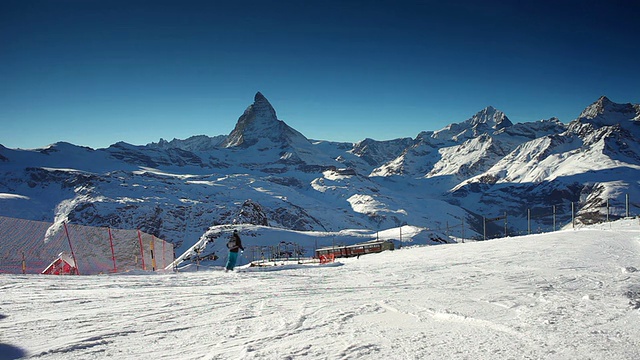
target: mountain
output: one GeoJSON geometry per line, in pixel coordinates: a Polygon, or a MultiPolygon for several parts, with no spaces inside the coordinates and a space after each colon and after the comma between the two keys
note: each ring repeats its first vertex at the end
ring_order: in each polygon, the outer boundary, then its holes
{"type": "Polygon", "coordinates": [[[592,124],[597,127],[621,125],[627,127],[637,129],[636,127],[640,121],[640,104],[618,104],[611,101],[606,96],[602,96],[595,102],[584,110],[577,119],[580,124],[592,124]]]}
{"type": "Polygon", "coordinates": [[[491,106],[482,110],[469,119],[462,123],[449,125],[443,129],[430,134],[432,139],[450,140],[456,142],[461,142],[465,140],[476,138],[481,135],[496,132],[507,127],[514,126],[504,113],[491,106]]]}
{"type": "Polygon", "coordinates": [[[273,106],[259,91],[229,135],[197,135],[184,140],[174,139],[140,146],[119,142],[105,149],[92,149],[65,143],[57,143],[41,149],[29,150],[10,149],[0,146],[0,215],[55,222],[70,221],[78,224],[142,230],[173,242],[180,247],[191,246],[209,227],[230,224],[250,224],[302,231],[339,231],[343,229],[387,229],[407,224],[430,229],[443,239],[449,236],[484,237],[485,233],[522,232],[528,229],[549,229],[555,222],[549,214],[552,208],[562,214],[557,226],[570,224],[570,206],[575,206],[576,222],[590,223],[605,216],[607,201],[615,206],[609,209],[611,217],[625,215],[622,207],[628,194],[634,206],[640,197],[640,105],[617,104],[604,97],[587,107],[578,118],[566,125],[555,118],[527,123],[514,123],[502,112],[489,106],[465,121],[452,124],[438,131],[421,132],[416,137],[381,141],[366,139],[355,144],[309,139],[279,119],[273,106]],[[500,217],[508,213],[508,223],[486,223],[483,219],[500,217]]]}
{"type": "Polygon", "coordinates": [[[462,182],[452,189],[451,195],[455,197],[470,197],[476,199],[472,210],[482,212],[494,206],[498,201],[503,207],[507,201],[515,211],[521,213],[532,204],[547,204],[547,210],[554,205],[568,206],[574,202],[579,208],[580,220],[587,222],[602,218],[602,213],[611,210],[606,207],[615,204],[613,212],[620,216],[626,211],[625,194],[632,199],[640,198],[639,186],[640,168],[640,106],[629,104],[615,104],[605,97],[601,97],[581,113],[580,117],[570,123],[564,132],[551,134],[524,142],[485,171],[462,182]]]}
{"type": "Polygon", "coordinates": [[[485,171],[522,143],[545,135],[565,131],[565,126],[557,119],[553,119],[532,123],[514,125],[503,112],[489,106],[462,123],[452,124],[438,131],[432,132],[423,132],[418,135],[414,144],[406,149],[399,157],[373,170],[371,176],[407,175],[416,176],[435,177],[451,175],[458,181],[474,176],[485,171]]]}
{"type": "Polygon", "coordinates": [[[241,147],[246,148],[258,144],[262,147],[278,147],[285,148],[291,146],[303,146],[309,143],[308,139],[282,121],[277,119],[276,111],[265,97],[259,91],[255,96],[253,104],[248,107],[238,121],[234,129],[221,144],[222,147],[241,147]]]}
{"type": "Polygon", "coordinates": [[[211,137],[204,135],[196,135],[183,140],[177,139],[169,141],[162,139],[157,143],[148,144],[149,147],[161,149],[170,149],[175,148],[191,152],[195,152],[208,151],[217,148],[226,138],[226,136],[222,135],[211,137]]]}

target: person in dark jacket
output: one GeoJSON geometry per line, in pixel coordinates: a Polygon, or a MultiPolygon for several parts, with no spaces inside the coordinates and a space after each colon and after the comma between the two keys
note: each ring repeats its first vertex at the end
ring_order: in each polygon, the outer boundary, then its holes
{"type": "Polygon", "coordinates": [[[233,270],[236,264],[237,259],[238,255],[238,251],[240,250],[244,251],[240,237],[237,230],[234,230],[233,234],[232,234],[231,238],[227,244],[227,246],[229,249],[228,259],[225,267],[226,271],[233,270]]]}

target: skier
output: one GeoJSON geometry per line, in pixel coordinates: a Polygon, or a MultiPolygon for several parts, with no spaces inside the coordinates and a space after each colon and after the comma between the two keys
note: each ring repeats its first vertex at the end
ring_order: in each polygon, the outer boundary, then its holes
{"type": "Polygon", "coordinates": [[[237,230],[234,230],[230,240],[227,244],[227,246],[229,249],[228,259],[225,267],[225,271],[227,272],[234,269],[237,259],[238,255],[238,251],[240,250],[244,251],[244,247],[242,245],[240,237],[237,230]]]}

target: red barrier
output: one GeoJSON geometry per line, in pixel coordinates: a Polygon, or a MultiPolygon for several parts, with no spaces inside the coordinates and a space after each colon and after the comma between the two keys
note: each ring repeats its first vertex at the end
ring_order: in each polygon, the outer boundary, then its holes
{"type": "Polygon", "coordinates": [[[320,264],[324,264],[332,262],[336,261],[335,260],[335,255],[333,254],[328,254],[326,255],[322,255],[319,257],[320,263],[320,264]]]}
{"type": "Polygon", "coordinates": [[[141,269],[140,261],[147,263],[151,262],[150,244],[153,240],[155,249],[153,256],[157,259],[159,249],[163,250],[163,259],[173,259],[173,245],[148,234],[134,230],[113,229],[67,224],[68,239],[62,226],[53,227],[53,223],[4,217],[0,216],[0,273],[23,274],[39,274],[45,269],[64,252],[70,253],[72,244],[78,267],[83,269],[82,275],[131,271],[141,269]],[[162,246],[157,241],[162,241],[162,246]]]}

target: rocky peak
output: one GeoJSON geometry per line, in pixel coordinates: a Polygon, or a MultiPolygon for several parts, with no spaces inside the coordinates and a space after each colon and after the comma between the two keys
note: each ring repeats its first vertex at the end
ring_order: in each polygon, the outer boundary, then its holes
{"type": "Polygon", "coordinates": [[[577,120],[578,123],[585,124],[590,124],[597,128],[605,126],[612,126],[620,124],[624,127],[633,124],[630,122],[640,120],[640,105],[635,105],[630,103],[624,104],[620,104],[613,102],[605,96],[601,96],[598,100],[583,110],[577,120]]]}
{"type": "Polygon", "coordinates": [[[237,214],[232,221],[233,224],[251,224],[256,225],[269,226],[268,222],[268,218],[263,209],[261,205],[257,202],[250,199],[246,199],[240,208],[237,214]]]}
{"type": "Polygon", "coordinates": [[[512,126],[512,123],[503,112],[498,110],[491,106],[489,106],[477,113],[471,118],[466,122],[472,126],[477,126],[483,124],[485,124],[491,128],[498,130],[503,128],[512,126]]]}
{"type": "Polygon", "coordinates": [[[278,125],[278,120],[274,109],[266,98],[258,91],[254,98],[254,103],[249,106],[240,117],[233,131],[229,134],[227,138],[221,145],[222,147],[247,146],[252,145],[258,141],[260,135],[269,134],[264,131],[278,125]]]}
{"type": "Polygon", "coordinates": [[[493,133],[496,131],[513,126],[512,123],[503,112],[491,106],[488,106],[474,115],[469,119],[461,123],[454,123],[441,130],[434,132],[430,137],[441,141],[452,140],[456,142],[460,142],[477,137],[483,134],[493,133]]]}
{"type": "Polygon", "coordinates": [[[269,140],[273,143],[279,145],[285,145],[285,143],[295,142],[301,140],[308,141],[304,136],[288,126],[282,121],[277,119],[276,111],[262,93],[257,92],[254,98],[253,104],[248,107],[240,117],[234,129],[221,144],[222,147],[233,147],[237,146],[248,147],[257,143],[262,140],[269,140]]]}
{"type": "Polygon", "coordinates": [[[605,109],[609,109],[617,105],[610,100],[605,96],[601,96],[598,100],[589,106],[580,114],[579,118],[585,118],[590,119],[594,118],[600,114],[603,114],[605,111],[605,109]]]}
{"type": "Polygon", "coordinates": [[[192,152],[203,151],[209,151],[216,148],[220,143],[226,139],[226,136],[220,135],[215,137],[211,137],[204,135],[195,135],[183,140],[174,138],[173,140],[169,141],[161,138],[158,143],[153,143],[147,144],[148,147],[153,148],[166,150],[173,149],[179,149],[192,152]]]}
{"type": "Polygon", "coordinates": [[[378,141],[368,138],[355,144],[351,152],[366,161],[370,165],[375,166],[379,166],[400,156],[404,150],[413,145],[414,141],[410,138],[402,138],[385,141],[378,141]]]}
{"type": "Polygon", "coordinates": [[[266,121],[278,121],[275,110],[266,98],[261,92],[257,92],[254,98],[254,103],[247,108],[245,114],[246,116],[248,111],[250,116],[252,112],[253,114],[258,119],[266,121]]]}

